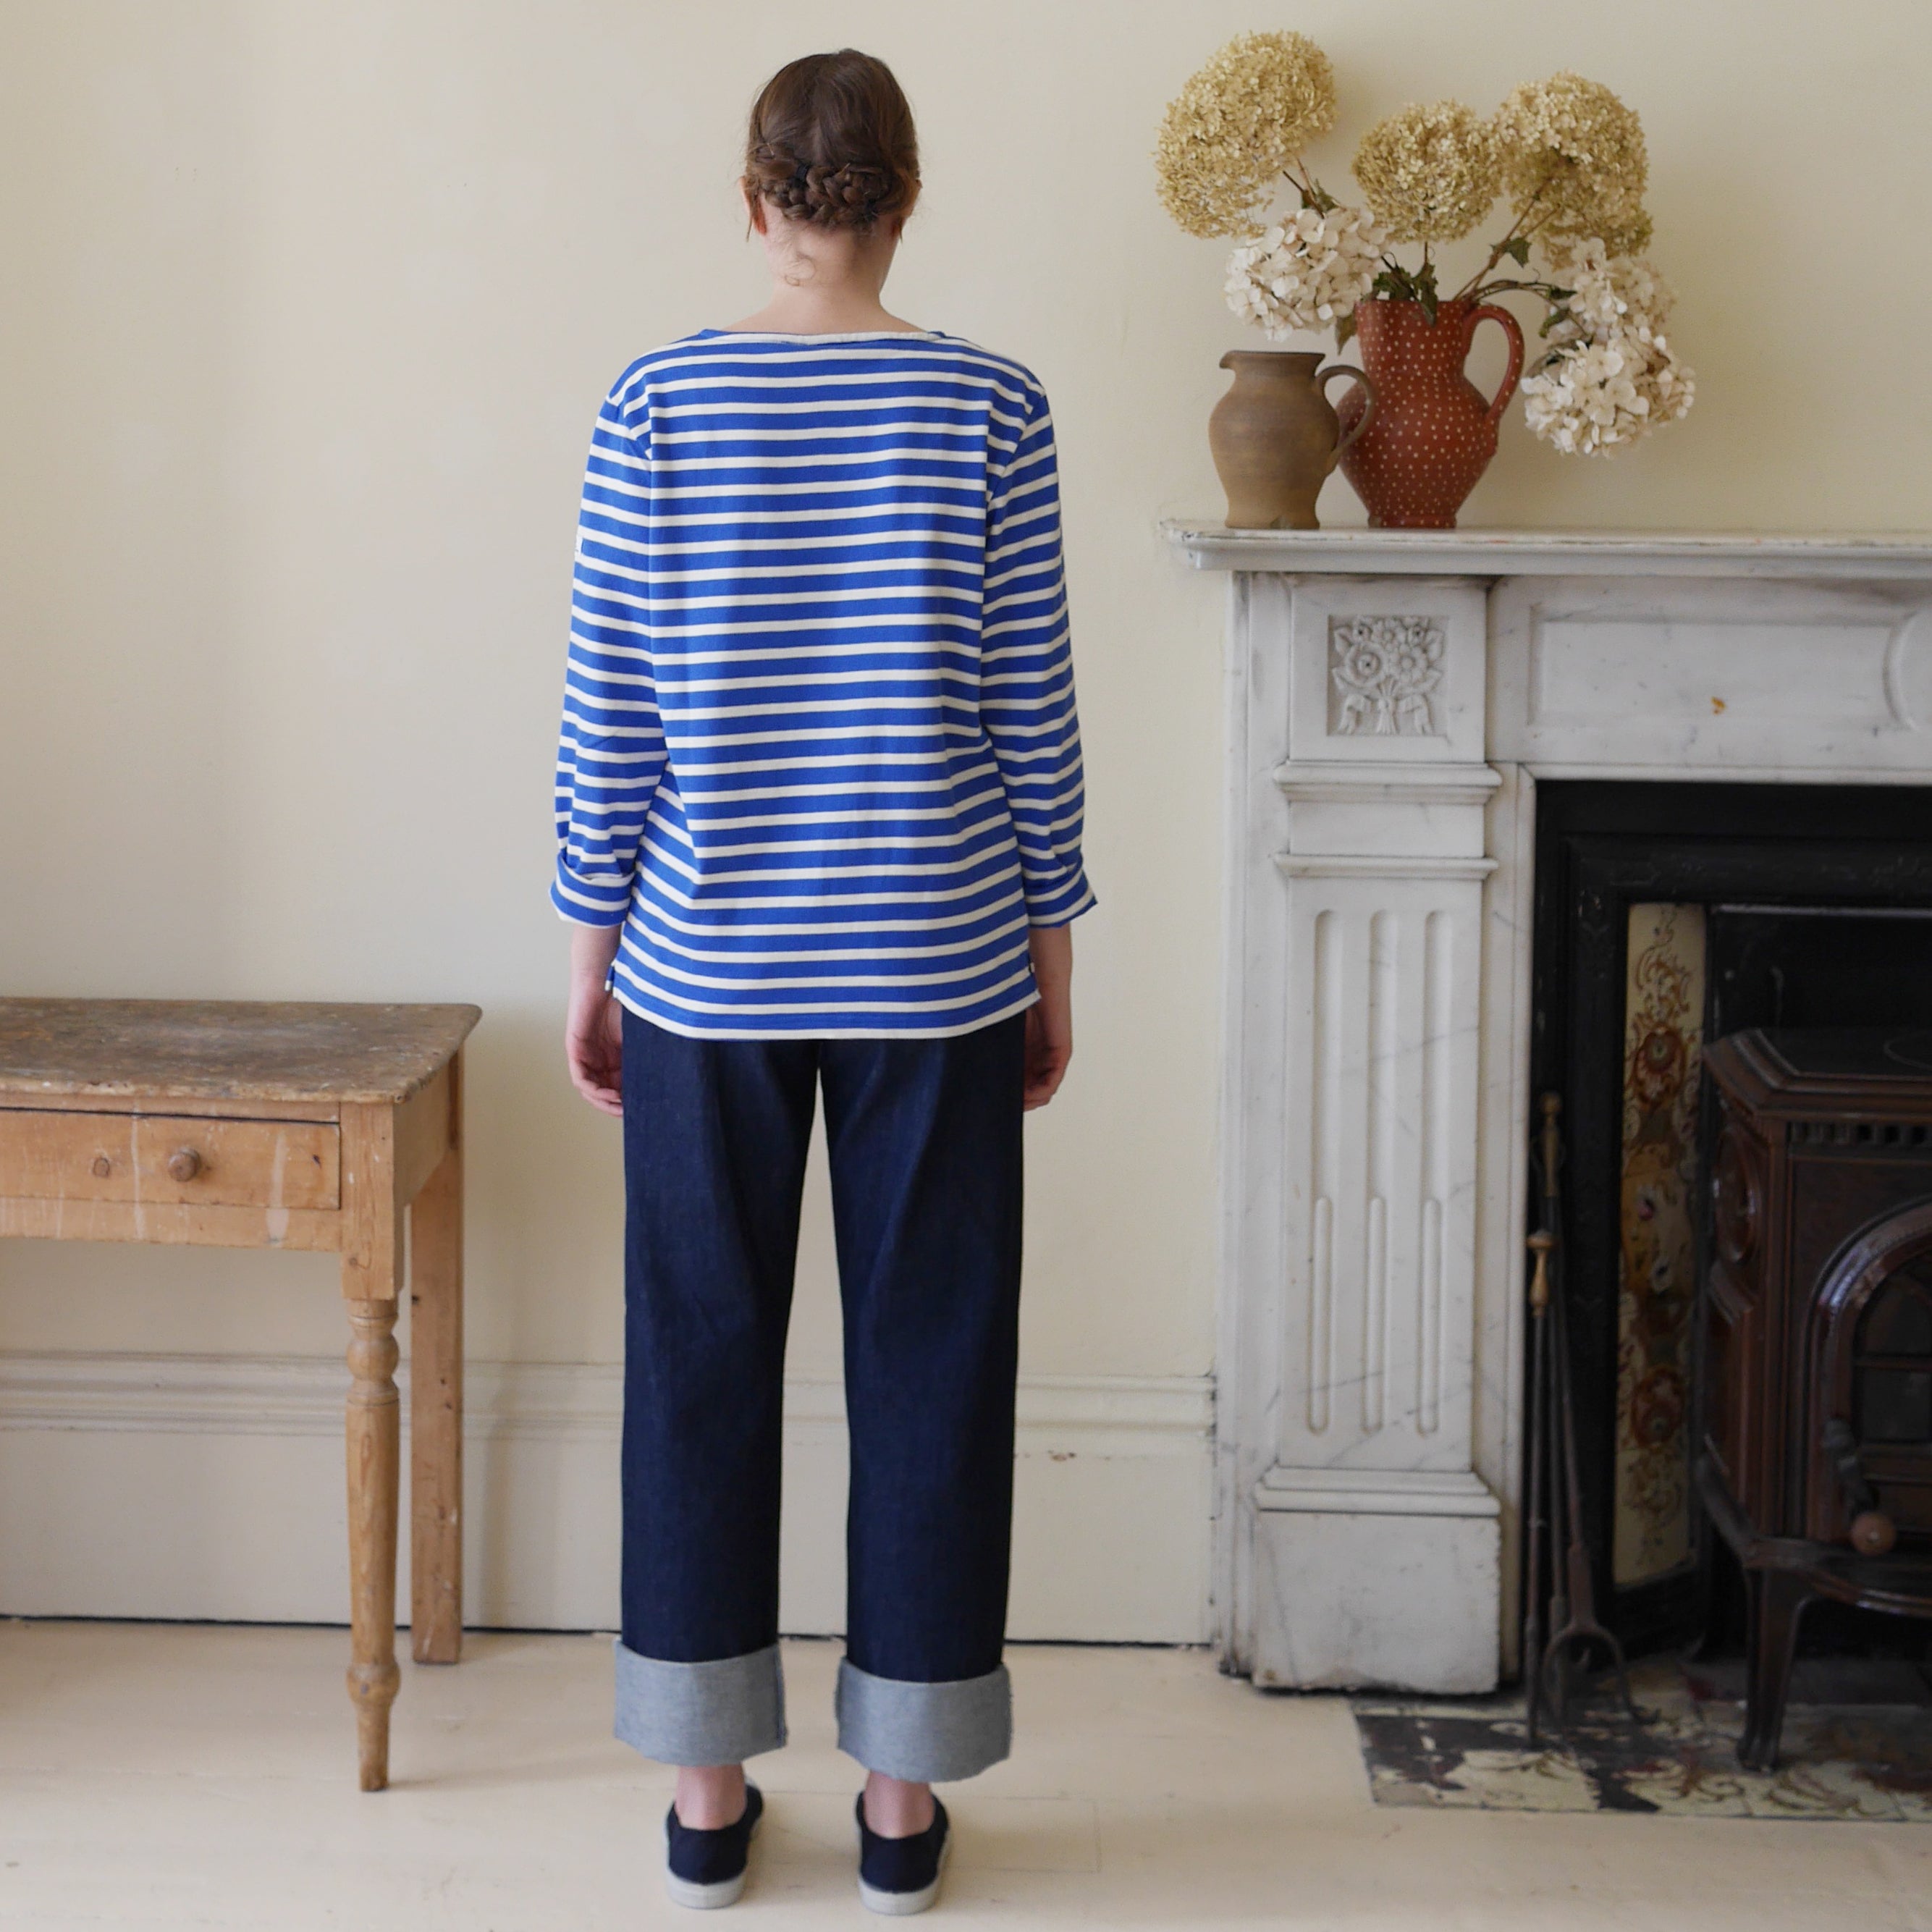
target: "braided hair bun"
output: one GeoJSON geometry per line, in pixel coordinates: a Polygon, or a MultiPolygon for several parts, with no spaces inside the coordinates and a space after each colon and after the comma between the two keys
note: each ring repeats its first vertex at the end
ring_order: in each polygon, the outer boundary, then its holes
{"type": "Polygon", "coordinates": [[[910,106],[889,67],[874,57],[848,49],[801,58],[781,69],[764,88],[750,115],[745,164],[746,188],[788,218],[821,226],[870,230],[880,218],[908,214],[920,188],[916,139],[910,106]]]}

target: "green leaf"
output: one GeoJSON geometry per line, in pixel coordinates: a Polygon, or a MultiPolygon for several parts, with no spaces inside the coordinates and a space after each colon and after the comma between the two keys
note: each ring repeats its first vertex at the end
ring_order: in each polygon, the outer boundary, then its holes
{"type": "Polygon", "coordinates": [[[1527,237],[1520,236],[1513,238],[1501,244],[1500,253],[1514,260],[1520,266],[1528,266],[1529,244],[1527,237]]]}
{"type": "Polygon", "coordinates": [[[1357,326],[1354,313],[1352,310],[1338,320],[1335,326],[1336,340],[1337,350],[1344,346],[1355,335],[1357,326]]]}

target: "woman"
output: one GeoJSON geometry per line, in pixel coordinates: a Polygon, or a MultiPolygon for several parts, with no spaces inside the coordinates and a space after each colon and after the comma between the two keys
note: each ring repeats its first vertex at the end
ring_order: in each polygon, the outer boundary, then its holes
{"type": "Polygon", "coordinates": [[[935,1898],[949,1828],[931,1783],[972,1776],[1007,1754],[1011,1700],[1001,1655],[1007,1582],[1021,1223],[1022,1112],[1052,1099],[1070,1057],[1070,921],[1093,904],[1079,857],[1083,788],[1063,589],[1054,451],[1045,394],[1019,364],[889,314],[880,295],[920,184],[910,110],[884,64],[850,50],[794,62],[768,82],[751,113],[742,191],[775,278],[764,309],[645,355],[620,376],[599,415],[584,494],[559,779],[556,908],[574,923],[567,1054],[577,1088],[624,1123],[627,1212],[622,1640],[617,1649],[616,1735],[680,1772],[666,1832],[672,1895],[696,1906],[735,1900],[762,1802],[742,1761],[784,1742],[776,1624],[782,1367],[807,1140],[823,1087],[844,1310],[850,1446],[847,1645],[836,1693],[840,1743],[869,1773],[857,1806],[864,1901],[883,1912],[920,1911],[935,1898]]]}

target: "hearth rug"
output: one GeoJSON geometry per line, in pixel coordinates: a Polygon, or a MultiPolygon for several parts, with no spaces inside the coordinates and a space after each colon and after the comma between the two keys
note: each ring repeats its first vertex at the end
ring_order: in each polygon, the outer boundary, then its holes
{"type": "Polygon", "coordinates": [[[1761,1774],[1742,1770],[1734,1754],[1744,1719],[1738,1667],[1682,1664],[1667,1658],[1644,1660],[1632,1668],[1632,1686],[1643,1722],[1634,1730],[1602,1680],[1572,1703],[1571,1720],[1562,1733],[1546,1726],[1540,1748],[1528,1744],[1521,1688],[1484,1698],[1412,1700],[1364,1696],[1351,1700],[1375,1800],[1379,1804],[1521,1810],[1639,1812],[1688,1816],[1932,1822],[1932,1688],[1916,1666],[1799,1665],[1776,1772],[1761,1774]]]}

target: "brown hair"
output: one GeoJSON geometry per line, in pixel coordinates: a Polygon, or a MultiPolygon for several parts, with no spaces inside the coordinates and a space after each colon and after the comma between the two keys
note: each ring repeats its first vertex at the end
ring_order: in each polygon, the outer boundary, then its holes
{"type": "Polygon", "coordinates": [[[782,68],[766,82],[751,110],[743,177],[747,190],[790,217],[823,226],[870,229],[880,217],[909,213],[920,188],[916,138],[910,105],[890,69],[881,60],[851,49],[801,57],[782,68]]]}

